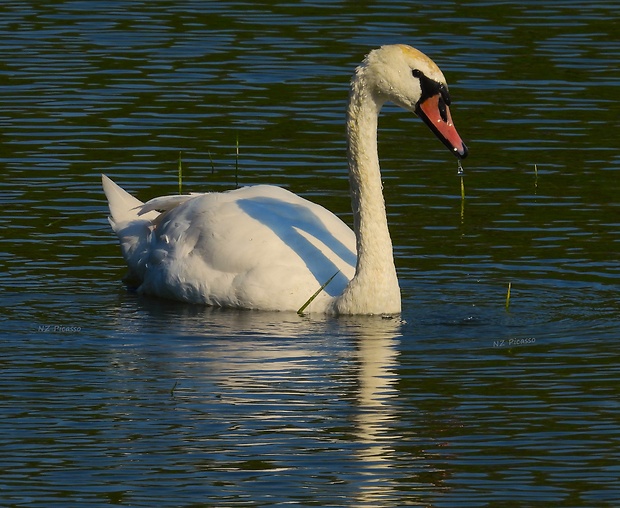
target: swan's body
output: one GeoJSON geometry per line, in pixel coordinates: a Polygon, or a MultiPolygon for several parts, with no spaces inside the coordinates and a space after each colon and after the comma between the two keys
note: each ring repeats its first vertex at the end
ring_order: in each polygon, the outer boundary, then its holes
{"type": "Polygon", "coordinates": [[[372,51],[357,70],[352,81],[347,123],[350,180],[355,232],[328,210],[279,187],[262,185],[224,192],[160,197],[143,204],[104,176],[103,184],[111,212],[110,222],[119,239],[133,281],[141,293],[216,306],[269,310],[298,310],[326,282],[335,275],[305,311],[342,314],[398,314],[402,307],[384,204],[376,141],[378,115],[383,104],[389,100],[417,114],[459,158],[466,157],[467,150],[452,123],[448,106],[450,102],[444,75],[429,58],[409,46],[395,45],[372,51]]]}

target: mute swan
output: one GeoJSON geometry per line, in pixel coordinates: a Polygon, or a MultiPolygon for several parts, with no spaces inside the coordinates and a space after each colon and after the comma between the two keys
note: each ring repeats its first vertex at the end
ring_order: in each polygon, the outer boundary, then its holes
{"type": "Polygon", "coordinates": [[[401,310],[401,298],[387,221],[377,150],[377,121],[382,105],[388,100],[419,116],[445,145],[459,158],[467,157],[467,148],[454,127],[449,110],[450,98],[444,76],[434,62],[420,51],[405,45],[388,45],[371,51],[356,70],[352,79],[347,118],[348,160],[354,231],[328,210],[279,187],[266,185],[251,186],[225,192],[168,196],[153,199],[143,204],[102,174],[103,187],[109,203],[111,226],[119,239],[124,257],[129,267],[129,280],[136,284],[140,293],[215,306],[268,310],[299,310],[323,284],[332,279],[307,308],[308,312],[339,314],[398,314],[401,310]]]}

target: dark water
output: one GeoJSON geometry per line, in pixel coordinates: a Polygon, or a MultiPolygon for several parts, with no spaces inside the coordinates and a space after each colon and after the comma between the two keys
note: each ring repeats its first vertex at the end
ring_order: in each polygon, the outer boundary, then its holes
{"type": "Polygon", "coordinates": [[[3,215],[0,286],[2,317],[0,415],[0,503],[4,506],[235,506],[312,505],[335,506],[618,506],[620,502],[620,271],[619,40],[620,8],[617,2],[373,2],[362,6],[349,2],[270,2],[134,1],[44,2],[8,0],[0,8],[0,184],[3,215]],[[409,43],[429,54],[442,67],[450,85],[455,123],[472,151],[465,163],[464,200],[455,161],[418,120],[389,106],[381,118],[379,139],[385,189],[403,296],[403,320],[302,317],[296,315],[213,310],[136,297],[123,289],[120,252],[109,230],[99,176],[103,171],[143,199],[178,191],[177,159],[182,152],[185,191],[223,190],[239,184],[276,183],[315,200],[350,220],[344,147],[344,112],[349,75],[368,49],[394,41],[409,43]],[[505,308],[508,283],[512,285],[509,309],[505,308]]]}

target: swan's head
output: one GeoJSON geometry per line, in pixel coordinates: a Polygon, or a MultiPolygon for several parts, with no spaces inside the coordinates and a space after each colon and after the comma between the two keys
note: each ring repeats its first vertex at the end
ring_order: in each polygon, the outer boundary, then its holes
{"type": "Polygon", "coordinates": [[[409,46],[400,44],[384,46],[369,53],[357,73],[358,77],[363,75],[367,86],[373,93],[378,103],[390,101],[405,109],[413,112],[423,120],[426,124],[453,154],[461,159],[467,157],[468,150],[453,124],[449,108],[451,101],[445,77],[437,65],[428,57],[421,52],[409,46]]]}

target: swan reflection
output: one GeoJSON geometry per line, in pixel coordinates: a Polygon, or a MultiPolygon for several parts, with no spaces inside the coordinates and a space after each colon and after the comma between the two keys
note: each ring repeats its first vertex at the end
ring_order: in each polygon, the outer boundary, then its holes
{"type": "Polygon", "coordinates": [[[402,417],[398,404],[398,367],[402,324],[400,320],[364,317],[310,318],[289,314],[214,309],[139,298],[142,312],[149,314],[141,323],[153,333],[150,344],[163,341],[169,362],[156,364],[161,376],[170,376],[170,383],[179,382],[173,394],[178,413],[186,418],[179,426],[197,429],[199,445],[217,457],[226,457],[215,465],[221,471],[242,471],[258,460],[264,473],[275,475],[273,481],[290,481],[290,475],[303,475],[309,493],[324,475],[333,475],[330,484],[344,483],[347,497],[355,499],[355,506],[382,506],[382,500],[395,499],[399,471],[396,462],[395,444],[400,442],[398,430],[402,417]],[[170,372],[161,371],[164,364],[170,372]]]}

